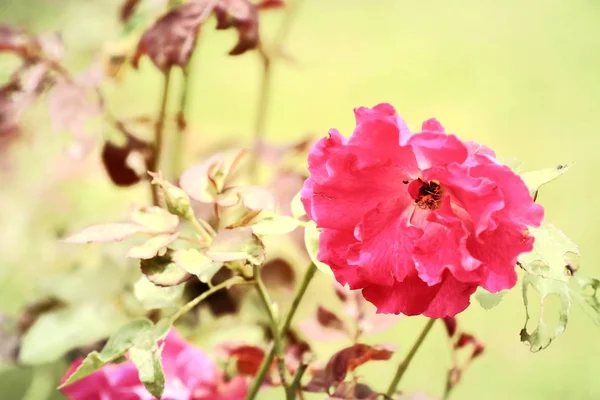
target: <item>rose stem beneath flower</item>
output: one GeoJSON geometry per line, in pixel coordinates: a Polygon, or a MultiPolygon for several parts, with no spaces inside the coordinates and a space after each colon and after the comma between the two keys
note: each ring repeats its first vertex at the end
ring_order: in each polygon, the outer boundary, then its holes
{"type": "MultiPolygon", "coordinates": [[[[163,148],[163,144],[164,142],[163,137],[166,113],[166,109],[170,82],[171,69],[168,69],[165,73],[158,119],[156,124],[153,148],[154,146],[154,153],[149,166],[148,164],[148,170],[152,172],[157,172],[160,164],[160,158],[163,148]]],[[[159,185],[151,185],[153,205],[159,205],[159,185]]]]}
{"type": "MultiPolygon", "coordinates": [[[[307,289],[317,270],[317,268],[313,262],[308,267],[303,279],[293,300],[290,310],[287,315],[285,320],[279,331],[280,337],[284,337],[290,326],[293,318],[300,304],[307,289]]],[[[256,377],[250,389],[246,398],[248,400],[253,400],[256,396],[262,383],[263,382],[275,356],[275,348],[272,348],[262,362],[256,377]]]]}
{"type": "Polygon", "coordinates": [[[423,329],[421,333],[405,358],[398,367],[395,375],[387,391],[387,396],[391,398],[397,390],[398,385],[402,377],[406,371],[410,363],[432,327],[436,320],[431,317],[423,329]]]}
{"type": "Polygon", "coordinates": [[[284,348],[281,336],[278,327],[278,323],[273,304],[268,292],[262,280],[260,272],[260,265],[254,265],[254,272],[255,286],[260,296],[268,316],[274,343],[274,350],[276,351],[280,377],[283,386],[287,391],[287,383],[285,362],[284,353],[284,348]]]}

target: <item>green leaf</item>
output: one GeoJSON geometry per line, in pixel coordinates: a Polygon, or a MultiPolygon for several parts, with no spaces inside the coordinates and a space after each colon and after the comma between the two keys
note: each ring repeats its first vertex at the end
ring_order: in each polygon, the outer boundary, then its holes
{"type": "Polygon", "coordinates": [[[565,331],[570,311],[571,300],[567,283],[563,281],[544,277],[535,273],[538,268],[545,270],[546,266],[542,263],[536,261],[531,267],[534,274],[529,273],[525,275],[523,282],[523,297],[526,313],[526,318],[525,325],[521,331],[521,341],[529,343],[531,352],[537,352],[549,346],[554,339],[565,331]],[[532,332],[528,332],[527,325],[531,317],[529,307],[528,292],[530,287],[533,287],[538,293],[540,297],[540,312],[537,322],[537,326],[532,332]],[[550,296],[557,296],[560,301],[560,306],[558,312],[559,316],[559,320],[556,326],[549,326],[544,318],[544,314],[545,300],[550,296]]]}
{"type": "Polygon", "coordinates": [[[320,232],[314,221],[309,221],[305,227],[305,245],[310,258],[312,262],[316,265],[318,269],[325,273],[329,275],[333,275],[333,273],[328,265],[318,260],[317,256],[319,249],[319,240],[320,232]]]}
{"type": "Polygon", "coordinates": [[[263,263],[265,259],[265,251],[263,243],[257,236],[253,234],[252,229],[248,227],[241,228],[227,229],[220,232],[214,239],[207,251],[205,254],[215,261],[225,262],[247,260],[252,264],[259,265],[263,263]]]}
{"type": "Polygon", "coordinates": [[[247,209],[255,211],[273,210],[275,206],[275,200],[271,192],[265,188],[258,186],[247,186],[239,189],[239,194],[241,198],[243,204],[247,209]]]}
{"type": "Polygon", "coordinates": [[[90,375],[104,366],[106,363],[101,357],[97,351],[94,351],[88,354],[80,366],[71,374],[67,380],[58,387],[59,390],[85,377],[90,375]]]}
{"type": "Polygon", "coordinates": [[[301,200],[301,191],[296,194],[292,200],[291,204],[291,208],[292,216],[297,219],[299,219],[305,215],[306,215],[306,210],[305,212],[304,206],[301,200]]]}
{"type": "Polygon", "coordinates": [[[576,276],[572,279],[571,292],[572,296],[578,301],[588,315],[596,324],[600,325],[600,302],[598,298],[598,290],[600,287],[600,280],[589,277],[576,276]]]}
{"type": "Polygon", "coordinates": [[[206,255],[195,249],[182,249],[174,251],[173,259],[178,266],[189,273],[197,276],[203,283],[209,283],[222,266],[224,264],[218,261],[214,261],[206,255]]]}
{"type": "Polygon", "coordinates": [[[141,245],[132,247],[127,253],[127,257],[131,258],[144,259],[150,259],[158,255],[163,255],[166,251],[167,246],[171,243],[178,237],[178,232],[173,234],[164,234],[155,236],[151,238],[141,245]]]}
{"type": "Polygon", "coordinates": [[[275,215],[262,219],[256,223],[251,225],[252,230],[255,234],[260,236],[269,235],[281,235],[289,233],[295,230],[299,225],[299,221],[291,217],[287,216],[279,216],[275,215]]]}
{"type": "Polygon", "coordinates": [[[141,348],[151,348],[154,342],[154,327],[151,321],[147,319],[138,319],[129,322],[123,326],[111,336],[105,346],[100,353],[95,351],[88,354],[80,366],[59,388],[60,389],[73,383],[89,375],[107,364],[115,361],[122,357],[134,346],[141,348]]]}
{"type": "Polygon", "coordinates": [[[159,256],[146,260],[141,260],[140,264],[142,272],[148,279],[156,285],[164,287],[177,285],[189,279],[192,275],[177,265],[172,259],[172,251],[168,251],[164,256],[159,256]]]}
{"type": "Polygon", "coordinates": [[[140,225],[128,223],[111,223],[92,226],[81,231],[71,235],[63,240],[65,243],[78,244],[108,242],[116,242],[121,241],[135,234],[143,232],[148,232],[152,231],[148,228],[140,225]]]}
{"type": "Polygon", "coordinates": [[[177,216],[170,213],[166,210],[157,206],[150,206],[137,209],[132,212],[130,216],[130,220],[135,223],[146,227],[156,232],[173,232],[179,223],[179,219],[177,216]]]}
{"type": "Polygon", "coordinates": [[[107,337],[121,326],[126,320],[124,315],[112,305],[105,302],[88,302],[42,315],[25,335],[22,339],[19,359],[23,364],[38,365],[54,361],[61,357],[70,350],[77,347],[89,345],[107,337]]]}
{"type": "Polygon", "coordinates": [[[506,293],[506,291],[503,291],[495,293],[491,293],[484,289],[480,287],[476,290],[475,296],[476,300],[477,300],[483,309],[488,310],[493,308],[499,304],[506,293]]]}
{"type": "Polygon", "coordinates": [[[563,165],[559,165],[555,167],[542,169],[521,174],[521,178],[522,178],[529,189],[532,196],[535,197],[540,187],[547,183],[549,183],[563,174],[570,168],[570,164],[563,165]]]}
{"type": "Polygon", "coordinates": [[[161,363],[161,351],[162,349],[155,345],[156,349],[150,350],[136,347],[132,347],[129,351],[130,358],[138,370],[139,377],[145,388],[154,396],[158,399],[160,399],[164,390],[165,384],[165,379],[161,363]]]}
{"type": "Polygon", "coordinates": [[[156,324],[155,328],[154,329],[154,336],[156,340],[161,340],[165,338],[172,327],[173,321],[171,317],[164,317],[159,320],[156,324]]]}
{"type": "Polygon", "coordinates": [[[149,310],[173,307],[177,306],[183,292],[183,285],[167,287],[161,287],[157,286],[151,282],[143,275],[134,285],[134,296],[140,301],[144,308],[149,310]]]}

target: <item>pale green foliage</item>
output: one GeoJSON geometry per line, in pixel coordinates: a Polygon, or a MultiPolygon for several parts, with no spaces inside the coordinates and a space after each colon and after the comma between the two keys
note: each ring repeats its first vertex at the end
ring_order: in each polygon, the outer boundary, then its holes
{"type": "Polygon", "coordinates": [[[271,215],[273,216],[268,216],[251,225],[252,230],[255,234],[260,236],[273,235],[281,235],[289,233],[295,230],[299,225],[299,221],[291,217],[287,216],[271,215]]]}
{"type": "Polygon", "coordinates": [[[495,293],[491,293],[479,286],[474,296],[483,309],[489,310],[495,307],[501,302],[503,297],[507,292],[503,291],[495,293]]]}
{"type": "Polygon", "coordinates": [[[539,170],[524,173],[520,175],[529,189],[530,193],[533,197],[536,197],[538,191],[541,186],[552,181],[557,178],[563,174],[568,170],[570,166],[568,163],[564,165],[559,165],[555,167],[547,168],[539,170]]]}
{"type": "Polygon", "coordinates": [[[218,261],[214,261],[206,255],[195,249],[178,249],[173,254],[173,259],[178,266],[189,273],[198,276],[201,282],[209,283],[222,266],[224,264],[218,261]]]}
{"type": "Polygon", "coordinates": [[[164,325],[160,330],[155,328],[151,321],[144,319],[138,319],[128,322],[112,335],[101,352],[91,352],[80,366],[58,389],[67,386],[89,375],[109,363],[119,360],[128,352],[139,373],[139,377],[146,389],[156,397],[160,398],[164,389],[165,380],[160,360],[161,349],[156,342],[169,330],[164,325]]]}
{"type": "Polygon", "coordinates": [[[303,204],[301,200],[301,192],[298,192],[294,197],[292,200],[291,205],[291,211],[294,218],[298,219],[306,215],[305,209],[303,204]]]}
{"type": "Polygon", "coordinates": [[[172,286],[168,287],[161,287],[156,285],[151,282],[143,275],[134,285],[134,295],[139,300],[143,307],[149,310],[154,309],[173,307],[177,305],[183,292],[183,285],[172,286]]]}
{"type": "Polygon", "coordinates": [[[308,253],[311,260],[317,267],[321,271],[329,275],[333,275],[330,267],[326,264],[318,260],[317,256],[319,248],[319,240],[320,232],[314,221],[309,221],[305,227],[305,245],[308,253]]]}
{"type": "Polygon", "coordinates": [[[545,348],[558,336],[563,333],[566,328],[571,304],[571,297],[569,289],[570,276],[566,267],[567,263],[565,255],[570,253],[579,254],[578,248],[564,233],[554,226],[549,224],[544,224],[539,228],[529,230],[535,238],[534,248],[532,252],[523,255],[518,259],[526,272],[523,284],[523,297],[526,310],[526,317],[525,326],[521,332],[521,340],[529,343],[531,351],[535,352],[545,348]],[[555,295],[560,300],[559,321],[556,326],[549,326],[544,319],[544,312],[545,300],[551,295],[555,295]],[[540,299],[540,314],[534,331],[528,332],[527,325],[531,317],[529,307],[529,287],[536,289],[540,299]]]}
{"type": "Polygon", "coordinates": [[[213,260],[222,262],[246,260],[255,265],[259,265],[263,263],[265,259],[265,252],[264,245],[256,235],[254,235],[251,228],[243,228],[227,229],[219,232],[211,244],[206,253],[213,260]]]}
{"type": "Polygon", "coordinates": [[[151,229],[157,232],[171,232],[178,226],[179,220],[177,216],[170,213],[166,210],[160,207],[154,206],[147,206],[149,207],[144,207],[134,210],[130,215],[130,220],[135,223],[151,229]]]}
{"type": "Polygon", "coordinates": [[[178,237],[178,232],[173,234],[163,234],[152,237],[142,244],[134,247],[130,248],[127,254],[127,257],[141,259],[150,259],[158,255],[161,256],[165,254],[168,246],[178,237]]]}
{"type": "Polygon", "coordinates": [[[42,315],[23,337],[19,354],[20,361],[25,364],[38,365],[54,361],[70,350],[79,346],[85,346],[107,337],[117,329],[126,321],[126,317],[112,305],[104,301],[88,302],[62,309],[42,315]]]}

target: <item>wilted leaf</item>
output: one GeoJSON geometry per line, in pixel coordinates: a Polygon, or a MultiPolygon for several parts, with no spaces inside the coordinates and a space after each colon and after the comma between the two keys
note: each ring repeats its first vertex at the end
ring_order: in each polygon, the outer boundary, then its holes
{"type": "Polygon", "coordinates": [[[134,295],[147,310],[155,309],[159,309],[178,306],[177,305],[182,295],[184,287],[182,285],[167,287],[160,287],[155,285],[144,276],[142,276],[134,285],[134,295]]]}
{"type": "Polygon", "coordinates": [[[197,0],[185,4],[171,10],[156,21],[143,35],[138,44],[136,52],[132,60],[132,65],[137,69],[140,57],[147,55],[161,71],[166,72],[173,66],[185,67],[188,63],[196,42],[200,26],[212,11],[215,5],[216,0],[197,0]]]}
{"type": "Polygon", "coordinates": [[[239,55],[258,46],[259,42],[259,26],[258,13],[255,5],[246,0],[221,0],[215,8],[215,13],[218,20],[217,29],[227,29],[233,26],[238,32],[238,41],[234,48],[228,53],[231,55],[239,55]]]}
{"type": "Polygon", "coordinates": [[[178,232],[173,234],[164,234],[155,236],[151,238],[144,243],[140,245],[130,248],[126,256],[130,258],[143,259],[150,259],[158,255],[164,255],[166,252],[167,246],[174,241],[178,237],[178,232]]]}
{"type": "Polygon", "coordinates": [[[563,165],[558,165],[557,167],[541,169],[541,170],[534,171],[521,174],[521,178],[522,178],[529,189],[531,195],[535,198],[540,187],[547,183],[549,183],[563,174],[569,169],[570,165],[568,163],[563,165]]]}
{"type": "Polygon", "coordinates": [[[550,278],[566,282],[569,278],[569,274],[566,266],[567,264],[566,255],[571,254],[579,254],[579,250],[576,244],[569,238],[558,228],[548,223],[543,223],[540,228],[530,228],[529,233],[535,237],[534,248],[532,252],[524,254],[519,257],[519,261],[528,273],[534,273],[528,265],[539,260],[543,265],[537,262],[535,274],[539,275],[546,278],[550,278]]]}
{"type": "Polygon", "coordinates": [[[147,278],[149,280],[158,286],[165,287],[178,285],[183,282],[189,279],[192,275],[177,265],[172,258],[172,252],[168,251],[164,256],[157,256],[151,259],[145,260],[141,260],[140,264],[142,272],[147,278]]]}
{"type": "Polygon", "coordinates": [[[521,331],[521,341],[529,343],[531,352],[536,352],[549,346],[552,340],[564,332],[567,324],[570,311],[571,300],[568,287],[566,282],[552,278],[546,278],[535,273],[537,269],[545,269],[548,267],[540,262],[536,262],[530,266],[533,273],[526,274],[523,281],[523,297],[526,313],[526,319],[524,327],[521,331]],[[540,296],[540,313],[537,323],[537,327],[530,333],[527,328],[527,324],[531,317],[530,315],[528,293],[529,287],[533,287],[540,296]],[[544,319],[544,314],[545,300],[551,296],[556,296],[560,299],[559,320],[557,326],[549,326],[544,319]]]}
{"type": "Polygon", "coordinates": [[[129,350],[130,357],[138,370],[138,375],[146,390],[158,399],[160,399],[164,390],[165,382],[164,374],[161,363],[161,349],[155,344],[152,350],[143,348],[133,347],[129,350]]]}
{"type": "Polygon", "coordinates": [[[347,339],[350,335],[348,330],[344,322],[332,312],[321,306],[319,306],[315,315],[301,322],[300,327],[304,334],[314,340],[321,341],[331,341],[347,339]]]}
{"type": "Polygon", "coordinates": [[[328,392],[330,387],[336,386],[344,380],[347,374],[366,362],[380,360],[389,360],[394,353],[391,349],[381,346],[372,346],[364,344],[356,344],[335,353],[329,360],[324,370],[314,376],[312,380],[306,385],[305,390],[313,392],[328,392]]]}
{"type": "Polygon", "coordinates": [[[107,337],[121,326],[125,321],[125,316],[110,304],[101,302],[81,304],[42,315],[23,337],[19,358],[22,363],[32,365],[38,365],[54,361],[61,357],[68,351],[74,348],[87,345],[107,337]]]}
{"type": "Polygon", "coordinates": [[[264,245],[257,236],[252,233],[252,229],[248,228],[236,228],[234,229],[227,229],[220,232],[214,239],[206,253],[213,260],[222,262],[233,261],[248,260],[251,264],[259,265],[263,263],[265,259],[265,252],[264,245]]]}
{"type": "Polygon", "coordinates": [[[135,184],[145,177],[147,169],[153,163],[154,151],[151,144],[139,139],[127,131],[124,124],[117,122],[126,137],[125,145],[119,146],[109,141],[105,141],[101,155],[103,164],[111,180],[115,185],[123,187],[135,184]],[[132,162],[137,155],[142,164],[137,166],[132,162]]]}
{"type": "Polygon", "coordinates": [[[197,276],[201,282],[210,283],[213,277],[219,270],[223,266],[222,262],[214,261],[206,255],[195,249],[178,249],[173,254],[173,259],[178,266],[189,273],[197,276]]]}
{"type": "Polygon", "coordinates": [[[153,327],[152,322],[146,319],[138,319],[129,322],[119,328],[110,338],[100,353],[95,351],[89,354],[78,368],[67,378],[60,384],[59,389],[69,385],[89,375],[107,364],[115,361],[124,356],[126,352],[136,344],[137,337],[147,337],[153,334],[153,327]]]}
{"type": "Polygon", "coordinates": [[[145,232],[152,232],[148,228],[140,225],[128,223],[113,223],[109,224],[106,224],[91,226],[62,240],[67,243],[78,244],[121,241],[135,234],[145,232]]]}
{"type": "Polygon", "coordinates": [[[314,221],[309,221],[305,227],[305,243],[306,249],[311,260],[317,267],[321,271],[329,275],[333,275],[333,273],[328,265],[318,260],[317,256],[319,249],[319,240],[320,232],[314,221]]]}
{"type": "Polygon", "coordinates": [[[506,293],[506,291],[503,291],[495,293],[491,293],[480,287],[479,287],[475,293],[475,297],[483,309],[489,310],[493,308],[499,304],[506,293]]]}
{"type": "Polygon", "coordinates": [[[281,235],[289,233],[295,230],[299,226],[299,222],[295,219],[291,217],[285,216],[273,215],[275,216],[266,217],[251,225],[250,226],[255,234],[260,236],[265,235],[281,235]]]}
{"type": "Polygon", "coordinates": [[[179,223],[179,219],[177,216],[170,213],[161,207],[153,206],[139,208],[133,211],[130,216],[130,220],[135,223],[146,227],[156,232],[173,232],[179,223]]]}

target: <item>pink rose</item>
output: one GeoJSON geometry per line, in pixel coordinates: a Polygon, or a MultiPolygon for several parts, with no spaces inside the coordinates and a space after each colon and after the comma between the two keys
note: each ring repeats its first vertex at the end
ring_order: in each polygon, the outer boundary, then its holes
{"type": "Polygon", "coordinates": [[[379,313],[415,315],[422,314],[434,318],[456,315],[469,305],[471,295],[479,285],[492,292],[514,287],[517,279],[515,268],[518,255],[531,250],[534,238],[528,234],[527,226],[539,226],[543,217],[543,207],[534,203],[523,181],[509,168],[497,162],[493,151],[474,142],[463,142],[455,136],[447,134],[435,119],[425,120],[420,133],[412,134],[390,104],[381,104],[371,108],[357,108],[355,112],[357,126],[350,138],[344,138],[337,130],[331,130],[328,137],[320,140],[308,156],[310,176],[303,187],[302,200],[308,215],[322,228],[318,258],[331,267],[337,281],[354,289],[362,289],[363,296],[377,307],[379,313]]]}
{"type": "MultiPolygon", "coordinates": [[[[162,399],[167,400],[243,400],[247,392],[247,381],[242,377],[236,377],[226,382],[223,374],[207,354],[185,342],[181,336],[173,328],[166,338],[162,356],[162,362],[166,383],[162,399]]],[[[138,373],[131,360],[120,364],[109,364],[85,378],[65,387],[62,391],[70,400],[150,400],[154,398],[143,386],[138,377],[138,373]]],[[[83,360],[74,361],[64,376],[63,381],[77,369],[83,360]]]]}

